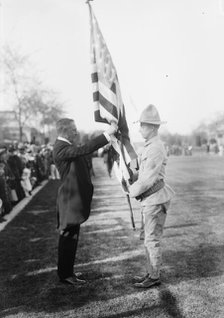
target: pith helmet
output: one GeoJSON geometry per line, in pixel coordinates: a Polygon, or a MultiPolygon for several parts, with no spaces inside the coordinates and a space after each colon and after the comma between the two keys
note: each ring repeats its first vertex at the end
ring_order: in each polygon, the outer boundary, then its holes
{"type": "Polygon", "coordinates": [[[158,125],[166,123],[167,122],[161,121],[160,116],[158,112],[158,111],[154,105],[150,104],[143,110],[141,114],[140,119],[139,121],[143,123],[147,123],[151,124],[158,125]]]}

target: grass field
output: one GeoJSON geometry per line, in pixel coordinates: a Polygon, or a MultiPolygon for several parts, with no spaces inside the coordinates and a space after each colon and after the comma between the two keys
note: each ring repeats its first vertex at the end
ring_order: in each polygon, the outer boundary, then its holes
{"type": "MultiPolygon", "coordinates": [[[[163,241],[163,259],[162,276],[163,284],[159,287],[147,290],[139,290],[132,287],[132,276],[138,273],[144,273],[145,260],[143,242],[139,240],[139,231],[132,231],[127,203],[115,178],[110,179],[107,175],[101,159],[95,159],[94,164],[96,175],[94,179],[95,189],[91,217],[82,227],[76,263],[76,271],[82,271],[89,282],[86,286],[75,287],[65,286],[58,282],[56,272],[57,250],[57,233],[55,227],[55,198],[58,185],[58,181],[50,181],[12,222],[0,233],[0,297],[1,317],[56,317],[107,318],[136,317],[219,318],[224,318],[224,162],[224,158],[216,156],[200,156],[180,157],[170,157],[167,169],[167,181],[176,191],[166,222],[163,241]]],[[[132,200],[137,229],[140,225],[139,202],[132,200]]]]}

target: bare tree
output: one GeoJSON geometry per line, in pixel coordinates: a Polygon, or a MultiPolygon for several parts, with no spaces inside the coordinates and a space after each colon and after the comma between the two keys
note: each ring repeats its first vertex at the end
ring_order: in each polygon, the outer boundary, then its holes
{"type": "Polygon", "coordinates": [[[28,55],[24,55],[19,52],[8,47],[5,47],[2,58],[2,62],[5,72],[5,82],[8,94],[13,106],[12,108],[15,113],[15,117],[18,123],[20,141],[22,141],[23,135],[23,130],[26,124],[32,122],[32,118],[35,118],[35,125],[38,119],[40,125],[47,125],[48,129],[63,113],[62,104],[58,102],[56,94],[51,91],[42,88],[42,83],[37,79],[36,75],[32,74],[30,70],[33,69],[28,55]]]}
{"type": "Polygon", "coordinates": [[[54,127],[57,120],[61,118],[64,114],[63,106],[64,108],[64,106],[62,102],[60,102],[58,97],[56,93],[52,91],[48,90],[48,91],[45,90],[42,94],[42,103],[39,103],[37,111],[41,117],[40,119],[40,123],[44,128],[46,125],[49,134],[50,130],[54,127]]]}
{"type": "Polygon", "coordinates": [[[18,52],[13,50],[7,46],[4,49],[2,61],[5,73],[5,83],[8,95],[10,100],[12,100],[13,107],[12,107],[15,113],[15,117],[18,123],[19,131],[19,138],[22,142],[23,133],[23,129],[28,120],[31,116],[35,114],[36,110],[36,106],[39,102],[38,87],[40,83],[38,81],[29,71],[30,63],[28,55],[23,55],[18,52]]]}

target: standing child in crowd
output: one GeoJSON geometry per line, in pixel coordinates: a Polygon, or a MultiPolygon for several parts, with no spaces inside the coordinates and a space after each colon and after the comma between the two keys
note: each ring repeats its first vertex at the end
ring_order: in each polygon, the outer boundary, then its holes
{"type": "Polygon", "coordinates": [[[32,195],[32,186],[30,181],[31,175],[31,171],[29,167],[29,165],[27,162],[26,165],[24,169],[23,170],[21,181],[21,184],[25,193],[25,196],[28,197],[31,195],[32,195]]]}

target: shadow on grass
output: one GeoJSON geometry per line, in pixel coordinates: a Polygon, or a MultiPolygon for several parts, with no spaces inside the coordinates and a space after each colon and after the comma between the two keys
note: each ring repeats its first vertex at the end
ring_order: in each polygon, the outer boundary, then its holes
{"type": "Polygon", "coordinates": [[[143,314],[148,316],[153,315],[154,318],[155,316],[155,311],[158,309],[161,313],[161,310],[173,318],[184,318],[184,317],[179,308],[175,297],[168,289],[163,287],[159,292],[159,303],[151,306],[145,306],[142,308],[138,308],[131,310],[119,313],[103,316],[100,318],[118,318],[137,317],[141,317],[143,314]]]}
{"type": "MultiPolygon", "coordinates": [[[[0,247],[0,255],[4,255],[0,263],[0,287],[2,308],[6,309],[5,313],[17,314],[21,312],[26,312],[28,317],[33,313],[59,313],[57,317],[64,311],[78,308],[95,301],[105,301],[136,293],[131,284],[129,276],[139,272],[145,261],[143,255],[120,261],[89,265],[83,269],[88,272],[86,278],[90,281],[89,285],[77,287],[63,285],[59,283],[55,271],[40,274],[32,276],[26,276],[27,272],[31,272],[43,268],[56,266],[57,242],[58,237],[55,231],[55,214],[54,209],[57,184],[51,181],[32,201],[12,223],[8,225],[7,230],[0,233],[1,242],[0,247]],[[35,216],[29,212],[40,210],[48,211],[35,216]],[[37,238],[41,240],[31,242],[37,238]],[[17,275],[14,279],[10,277],[17,275]]],[[[169,275],[164,277],[165,283],[176,285],[181,281],[203,277],[219,276],[222,271],[224,246],[215,246],[210,245],[182,251],[164,250],[164,263],[170,267],[169,275]]],[[[79,253],[80,263],[84,262],[89,259],[100,259],[111,256],[110,254],[122,255],[125,250],[132,251],[138,244],[135,238],[131,239],[129,229],[122,231],[122,235],[129,235],[129,239],[121,246],[119,235],[115,236],[114,233],[106,233],[89,237],[85,236],[79,247],[81,251],[79,253]]],[[[119,314],[107,316],[108,317],[128,317],[146,314],[161,309],[172,317],[182,318],[175,298],[164,284],[159,289],[159,303],[150,307],[138,308],[119,314]]],[[[198,225],[195,223],[167,227],[170,228],[191,226],[198,225]]],[[[122,224],[125,228],[126,223],[122,224]]]]}
{"type": "MultiPolygon", "coordinates": [[[[40,312],[44,311],[49,313],[56,312],[61,312],[67,310],[73,310],[93,301],[106,301],[135,293],[130,280],[130,273],[140,272],[137,263],[145,261],[141,258],[128,259],[124,261],[94,266],[94,271],[92,266],[86,269],[88,271],[86,276],[89,281],[88,285],[72,287],[58,283],[56,272],[44,273],[28,277],[24,274],[10,281],[5,281],[5,289],[7,292],[3,301],[8,309],[22,305],[24,312],[40,312]],[[129,275],[122,273],[122,268],[129,270],[129,275]],[[115,279],[115,273],[119,275],[115,279]],[[108,267],[108,272],[105,271],[108,267]]],[[[186,281],[190,279],[199,279],[202,277],[211,277],[220,275],[224,246],[211,246],[195,249],[189,252],[180,251],[176,252],[172,251],[165,251],[164,256],[166,265],[167,263],[174,270],[169,273],[169,277],[164,277],[164,284],[159,289],[159,305],[156,306],[166,312],[172,317],[182,318],[175,298],[166,286],[166,283],[175,285],[181,281],[186,281]]],[[[127,317],[139,314],[149,313],[156,308],[155,307],[139,308],[116,315],[104,316],[109,318],[116,317],[127,317]]]]}
{"type": "Polygon", "coordinates": [[[167,234],[163,235],[164,240],[166,238],[180,237],[182,237],[182,234],[177,234],[179,233],[175,234],[167,234]]]}
{"type": "MultiPolygon", "coordinates": [[[[127,311],[119,313],[112,314],[110,315],[100,317],[102,318],[118,318],[135,317],[141,317],[141,315],[146,314],[147,314],[149,318],[158,307],[158,305],[153,305],[149,307],[139,308],[132,310],[127,311]]],[[[182,317],[177,317],[180,318],[182,317]]]]}
{"type": "MultiPolygon", "coordinates": [[[[20,313],[26,313],[28,318],[30,313],[34,314],[39,312],[54,313],[60,317],[60,313],[78,308],[94,301],[108,301],[126,295],[144,292],[146,290],[136,290],[124,279],[119,279],[115,281],[109,272],[107,278],[113,279],[102,282],[98,280],[106,277],[106,273],[103,275],[97,272],[91,274],[92,279],[97,278],[97,280],[93,280],[85,286],[70,286],[59,283],[55,283],[55,273],[37,275],[39,276],[29,278],[24,276],[10,284],[9,284],[8,288],[12,288],[13,284],[27,286],[27,292],[22,294],[20,301],[21,302],[13,303],[13,299],[15,290],[8,294],[12,302],[2,314],[1,317],[8,315],[12,315],[20,313]],[[30,285],[34,286],[33,290],[30,285]]],[[[176,299],[166,286],[162,285],[161,287],[157,287],[158,291],[158,300],[153,304],[151,306],[143,305],[143,307],[130,310],[123,312],[106,315],[102,315],[101,318],[108,318],[137,317],[144,314],[148,315],[163,311],[173,318],[184,318],[184,317],[178,307],[176,299]]]]}
{"type": "Polygon", "coordinates": [[[169,290],[170,289],[162,288],[159,293],[159,297],[161,305],[161,307],[171,316],[169,317],[183,318],[185,318],[184,317],[178,307],[177,301],[175,297],[169,290]]]}
{"type": "Polygon", "coordinates": [[[186,251],[164,251],[163,256],[164,263],[170,267],[174,271],[169,272],[169,276],[166,281],[172,284],[177,283],[177,277],[179,282],[181,280],[185,281],[191,279],[197,279],[209,277],[214,277],[222,275],[224,267],[224,245],[215,246],[211,245],[209,246],[200,246],[197,248],[186,251]]]}
{"type": "Polygon", "coordinates": [[[197,223],[189,223],[187,224],[173,225],[169,226],[165,226],[164,229],[175,229],[189,227],[200,225],[197,223]]]}
{"type": "Polygon", "coordinates": [[[0,315],[0,316],[4,318],[4,312],[8,315],[9,313],[13,314],[23,312],[27,313],[27,317],[29,317],[29,313],[48,312],[52,313],[77,308],[84,305],[90,298],[90,292],[94,289],[89,289],[88,286],[71,286],[60,283],[55,270],[49,273],[40,274],[33,276],[26,276],[26,273],[20,275],[14,279],[9,279],[2,284],[1,289],[1,294],[0,307],[4,308],[4,311],[0,315]]]}

